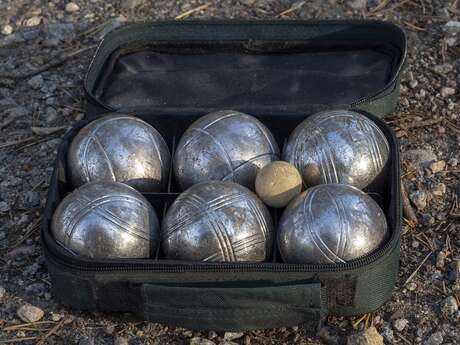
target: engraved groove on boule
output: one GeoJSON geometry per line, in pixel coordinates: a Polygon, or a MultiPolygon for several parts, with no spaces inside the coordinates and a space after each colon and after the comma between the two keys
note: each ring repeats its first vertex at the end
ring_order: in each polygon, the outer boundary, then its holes
{"type": "MultiPolygon", "coordinates": [[[[340,252],[338,252],[338,256],[342,257],[345,255],[351,230],[351,224],[350,219],[349,217],[345,217],[345,222],[346,226],[344,226],[344,242],[343,240],[342,248],[340,252]]],[[[337,202],[340,206],[342,210],[342,212],[345,216],[347,214],[345,204],[344,206],[343,200],[339,199],[337,202]]]]}
{"type": "Polygon", "coordinates": [[[314,244],[317,248],[324,256],[325,258],[333,263],[339,262],[343,263],[346,262],[336,255],[328,246],[317,232],[311,228],[311,225],[313,216],[312,205],[314,198],[318,192],[318,188],[309,193],[308,198],[306,198],[305,199],[303,208],[304,216],[306,219],[306,225],[311,237],[314,244]],[[308,213],[306,210],[306,203],[307,199],[308,199],[308,213]]]}
{"type": "Polygon", "coordinates": [[[123,197],[110,195],[106,195],[101,197],[85,203],[79,198],[84,198],[79,191],[79,193],[74,201],[81,204],[84,203],[82,207],[69,219],[64,220],[65,227],[64,238],[64,243],[69,246],[69,241],[73,238],[73,234],[77,226],[80,222],[87,214],[93,210],[97,212],[99,207],[108,203],[122,200],[123,202],[128,200],[144,207],[146,207],[142,202],[134,197],[127,195],[123,195],[123,197]]]}
{"type": "Polygon", "coordinates": [[[320,145],[321,147],[326,146],[328,151],[326,155],[326,149],[323,149],[323,152],[325,155],[326,160],[325,163],[328,169],[329,174],[331,183],[339,183],[339,179],[336,168],[335,163],[335,159],[334,154],[329,141],[328,140],[321,129],[319,129],[317,133],[320,139],[323,141],[324,145],[320,145]],[[333,176],[330,170],[332,166],[333,176]]]}
{"type": "Polygon", "coordinates": [[[228,234],[225,228],[220,219],[216,217],[214,208],[212,210],[206,205],[206,201],[199,196],[195,194],[190,194],[188,198],[184,201],[193,207],[199,210],[203,210],[203,215],[207,215],[210,219],[206,218],[207,222],[214,234],[222,253],[222,255],[225,261],[236,261],[235,254],[233,251],[232,244],[228,234]]]}
{"type": "Polygon", "coordinates": [[[237,171],[244,167],[248,164],[253,162],[259,159],[267,156],[271,156],[272,158],[279,159],[279,155],[275,153],[264,153],[262,154],[261,154],[251,158],[248,160],[242,163],[236,167],[228,174],[223,178],[222,179],[221,181],[229,181],[229,177],[233,175],[234,176],[237,171]]]}
{"type": "Polygon", "coordinates": [[[254,118],[255,120],[253,122],[259,130],[264,136],[266,140],[270,147],[270,149],[275,155],[277,151],[277,150],[274,146],[270,134],[267,129],[261,126],[258,119],[254,118]]]}
{"type": "MultiPolygon", "coordinates": [[[[244,195],[240,194],[229,194],[220,196],[208,202],[208,206],[210,210],[215,211],[230,205],[240,200],[244,200],[244,195]]],[[[202,217],[206,213],[202,208],[198,213],[192,214],[188,214],[178,220],[169,227],[168,231],[165,235],[165,239],[169,238],[172,234],[183,227],[191,224],[198,218],[202,217]]],[[[180,200],[186,201],[190,194],[182,196],[184,197],[180,200]]]]}
{"type": "Polygon", "coordinates": [[[340,235],[337,244],[336,256],[342,260],[343,252],[342,248],[343,244],[347,241],[348,232],[346,227],[348,223],[348,216],[343,204],[340,198],[335,198],[330,192],[327,188],[323,189],[331,201],[332,205],[335,209],[337,213],[340,230],[340,235]]]}
{"type": "Polygon", "coordinates": [[[262,234],[265,240],[267,239],[268,227],[267,223],[261,211],[257,206],[253,200],[248,199],[247,202],[248,202],[251,213],[256,219],[260,228],[262,234]]]}
{"type": "Polygon", "coordinates": [[[372,162],[373,167],[374,171],[378,171],[379,169],[379,164],[377,160],[377,156],[376,153],[379,149],[376,149],[373,135],[373,131],[369,131],[369,129],[364,122],[360,120],[356,120],[357,125],[363,134],[366,145],[368,149],[368,153],[372,162]]]}
{"type": "MultiPolygon", "coordinates": [[[[103,155],[106,160],[108,168],[112,176],[114,182],[115,181],[116,183],[117,180],[112,164],[105,149],[100,141],[97,136],[94,136],[92,135],[88,137],[91,138],[97,145],[101,151],[103,155]]],[[[87,161],[86,164],[88,164],[87,161]]]]}
{"type": "MultiPolygon", "coordinates": [[[[195,194],[194,197],[200,202],[199,206],[205,210],[205,214],[209,216],[212,219],[208,222],[212,223],[213,230],[216,230],[216,235],[220,233],[228,259],[227,261],[236,261],[236,259],[231,240],[226,228],[221,219],[216,216],[215,212],[216,210],[208,207],[206,201],[199,196],[195,194]]],[[[226,204],[229,206],[233,204],[233,202],[230,204],[226,204]]]]}
{"type": "Polygon", "coordinates": [[[229,118],[233,117],[237,117],[246,114],[236,112],[232,112],[230,113],[219,117],[202,127],[203,129],[207,129],[212,126],[216,123],[229,118]]]}
{"type": "Polygon", "coordinates": [[[235,181],[234,169],[233,167],[232,160],[230,156],[226,150],[223,144],[212,134],[207,131],[200,128],[193,128],[190,130],[197,131],[210,137],[223,153],[225,160],[226,163],[232,177],[233,181],[235,181]]]}

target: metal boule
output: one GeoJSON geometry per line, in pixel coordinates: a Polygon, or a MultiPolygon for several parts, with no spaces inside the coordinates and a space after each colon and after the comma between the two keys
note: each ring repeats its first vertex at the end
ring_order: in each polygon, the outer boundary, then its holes
{"type": "Polygon", "coordinates": [[[91,122],[79,131],[72,141],[68,153],[68,162],[71,180],[74,187],[79,187],[85,183],[99,181],[113,181],[125,183],[143,192],[158,192],[166,190],[169,173],[170,157],[168,146],[158,131],[146,122],[136,117],[122,114],[111,114],[91,122]]]}
{"type": "Polygon", "coordinates": [[[179,142],[174,157],[174,170],[177,181],[184,190],[193,185],[202,182],[212,180],[236,182],[253,190],[257,172],[268,163],[279,159],[279,148],[272,134],[261,122],[254,117],[237,111],[224,110],[211,113],[202,117],[193,123],[185,132],[179,142]]]}
{"type": "Polygon", "coordinates": [[[118,182],[96,182],[86,184],[75,190],[64,198],[59,205],[53,215],[51,227],[52,234],[57,242],[71,253],[78,256],[96,259],[137,258],[148,258],[155,254],[159,243],[159,222],[155,211],[142,194],[129,186],[118,182]]]}
{"type": "Polygon", "coordinates": [[[241,261],[248,261],[257,262],[269,260],[274,236],[274,229],[271,217],[265,205],[248,189],[236,183],[216,181],[208,181],[193,186],[178,196],[168,210],[162,224],[161,233],[162,250],[166,258],[177,260],[230,262],[241,261]]]}
{"type": "Polygon", "coordinates": [[[278,247],[283,261],[288,263],[311,264],[336,263],[344,263],[370,253],[381,246],[388,236],[387,222],[383,211],[371,197],[357,188],[348,185],[336,184],[325,184],[310,188],[293,200],[283,212],[278,225],[278,247]]]}
{"type": "Polygon", "coordinates": [[[367,186],[376,179],[382,171],[389,157],[389,145],[385,136],[378,126],[370,119],[356,112],[347,110],[334,110],[317,113],[309,117],[299,124],[291,134],[283,152],[283,159],[296,166],[303,178],[304,183],[307,187],[319,184],[334,183],[348,184],[361,189],[367,186]]]}

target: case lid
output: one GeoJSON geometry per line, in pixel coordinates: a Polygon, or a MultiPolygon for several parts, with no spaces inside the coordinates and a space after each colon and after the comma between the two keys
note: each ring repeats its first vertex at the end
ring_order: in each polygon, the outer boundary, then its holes
{"type": "Polygon", "coordinates": [[[399,77],[406,54],[406,41],[403,31],[393,24],[374,21],[311,21],[201,22],[185,22],[136,23],[109,33],[101,43],[92,62],[85,80],[85,89],[90,102],[89,115],[102,111],[124,111],[147,110],[151,113],[205,113],[220,109],[234,109],[255,115],[274,114],[306,114],[329,108],[360,108],[381,116],[393,110],[399,91],[399,77]]]}

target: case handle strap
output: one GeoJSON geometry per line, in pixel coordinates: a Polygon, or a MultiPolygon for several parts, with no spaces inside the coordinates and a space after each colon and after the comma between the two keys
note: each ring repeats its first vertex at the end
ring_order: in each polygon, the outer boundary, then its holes
{"type": "Polygon", "coordinates": [[[143,284],[144,318],[153,321],[176,325],[192,329],[233,330],[239,330],[260,329],[295,325],[310,321],[320,321],[324,313],[321,301],[321,283],[303,283],[301,284],[273,286],[243,287],[174,286],[150,284],[143,284]]]}

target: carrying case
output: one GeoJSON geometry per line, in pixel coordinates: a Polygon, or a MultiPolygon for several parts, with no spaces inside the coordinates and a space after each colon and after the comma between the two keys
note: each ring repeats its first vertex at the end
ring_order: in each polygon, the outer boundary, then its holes
{"type": "MultiPolygon", "coordinates": [[[[132,24],[107,34],[100,44],[90,66],[84,82],[87,103],[85,119],[77,123],[64,137],[60,146],[49,188],[42,232],[43,248],[52,283],[53,294],[65,305],[82,310],[132,312],[142,319],[195,329],[244,330],[289,326],[316,320],[328,315],[357,315],[375,310],[390,297],[395,284],[398,270],[401,223],[399,152],[397,141],[392,131],[381,118],[394,109],[398,99],[400,76],[406,52],[405,36],[401,29],[389,23],[370,21],[265,21],[257,22],[187,21],[132,24]],[[50,231],[51,218],[60,201],[71,191],[66,160],[69,144],[78,131],[87,123],[110,112],[122,112],[140,117],[155,127],[165,138],[172,154],[179,137],[194,120],[212,111],[226,109],[236,110],[256,116],[271,130],[281,147],[293,129],[310,114],[327,109],[353,109],[367,116],[379,126],[389,142],[390,156],[378,186],[369,186],[366,190],[380,205],[385,213],[391,235],[383,246],[368,255],[345,263],[331,264],[286,264],[281,261],[275,243],[271,260],[261,263],[214,263],[173,261],[164,259],[161,253],[150,259],[91,260],[72,256],[55,242],[50,231]]],[[[143,193],[155,208],[160,219],[180,192],[171,173],[168,190],[162,193],[143,193]]],[[[271,210],[275,225],[282,211],[271,210]]]]}

